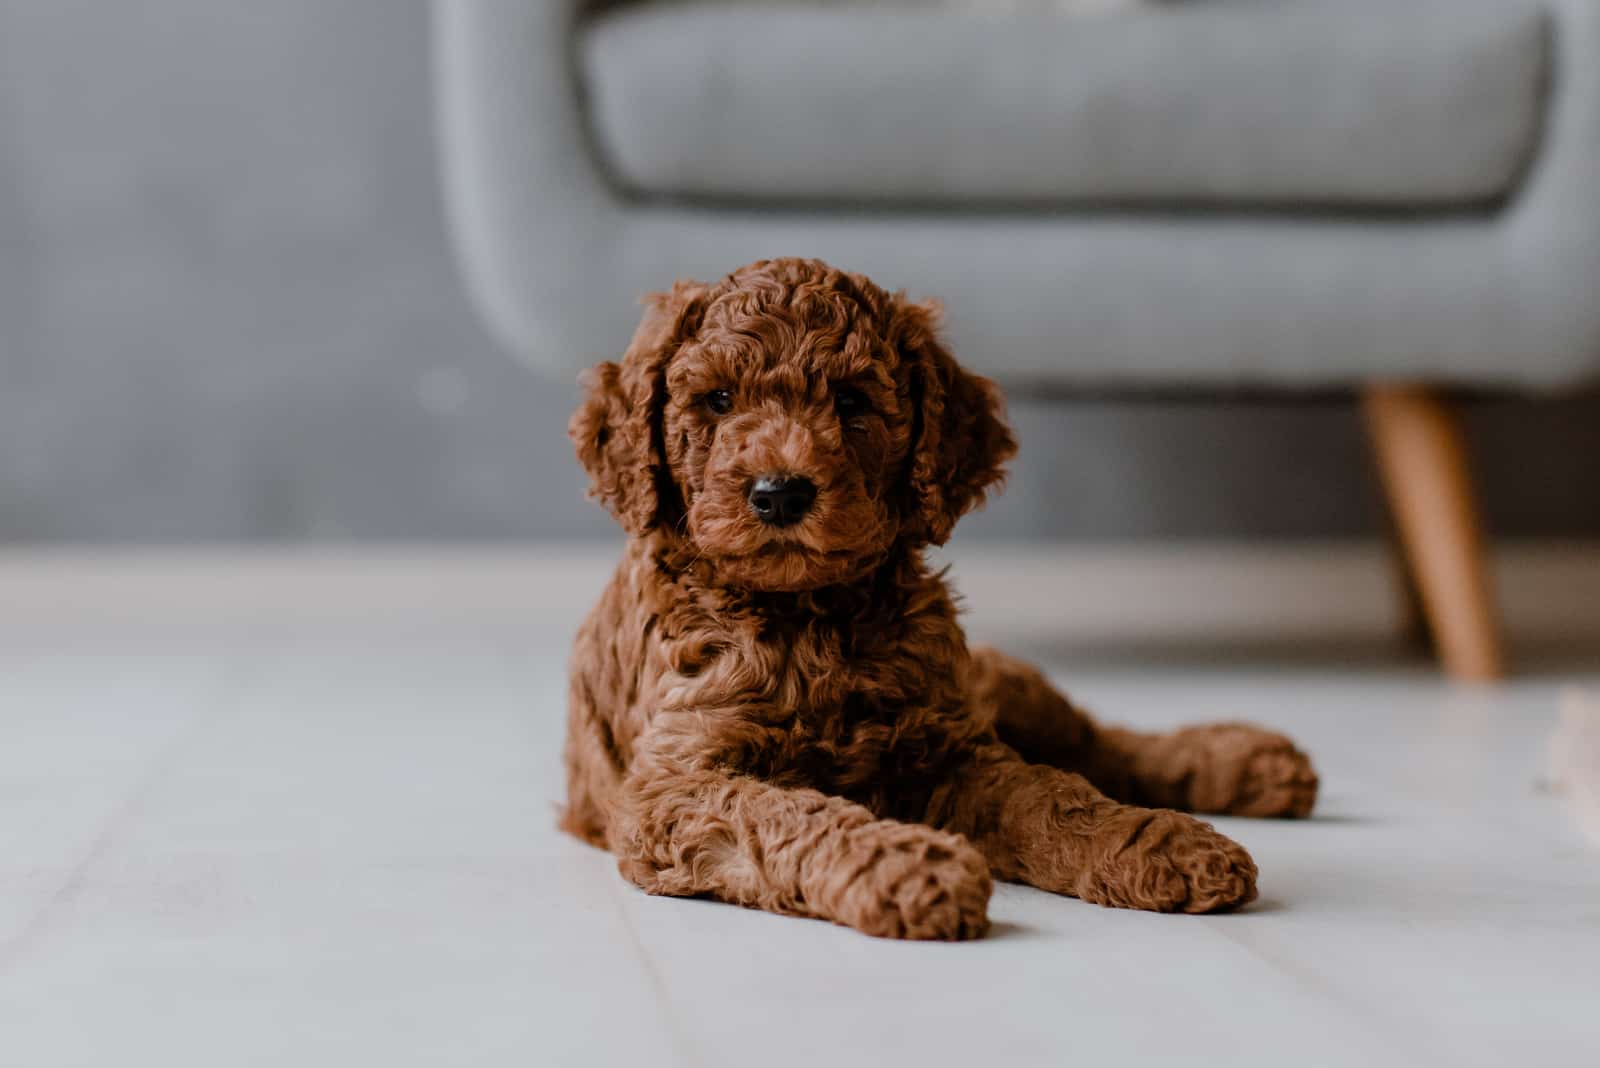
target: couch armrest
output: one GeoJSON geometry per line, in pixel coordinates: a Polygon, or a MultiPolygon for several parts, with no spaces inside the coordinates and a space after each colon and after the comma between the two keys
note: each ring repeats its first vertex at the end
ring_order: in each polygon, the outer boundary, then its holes
{"type": "MultiPolygon", "coordinates": [[[[1595,207],[1600,186],[1600,0],[1548,0],[1553,16],[1553,57],[1542,146],[1508,215],[1505,240],[1518,292],[1516,305],[1528,331],[1553,354],[1539,376],[1555,386],[1592,378],[1600,369],[1600,298],[1595,288],[1600,275],[1600,214],[1595,207]]],[[[1524,354],[1508,351],[1506,359],[1516,361],[1524,354]]]]}
{"type": "Polygon", "coordinates": [[[450,227],[469,293],[497,338],[525,359],[551,367],[570,367],[576,356],[551,350],[563,332],[553,323],[541,322],[541,310],[581,305],[593,297],[584,292],[612,247],[623,220],[588,143],[581,92],[572,61],[573,29],[586,5],[584,0],[435,0],[433,7],[433,60],[443,188],[450,227]]]}

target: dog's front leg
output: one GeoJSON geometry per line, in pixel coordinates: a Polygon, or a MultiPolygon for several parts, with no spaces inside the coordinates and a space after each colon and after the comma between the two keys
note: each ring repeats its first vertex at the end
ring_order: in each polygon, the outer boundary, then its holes
{"type": "Polygon", "coordinates": [[[707,895],[750,907],[827,919],[877,936],[922,939],[960,939],[979,936],[987,927],[986,909],[992,883],[984,857],[960,837],[925,826],[880,819],[860,805],[810,789],[783,788],[753,778],[712,771],[657,768],[626,780],[608,839],[623,875],[650,893],[679,896],[707,895]]]}
{"type": "Polygon", "coordinates": [[[1160,911],[1207,912],[1237,907],[1255,898],[1256,867],[1243,848],[1204,823],[1182,813],[1124,805],[1105,797],[1080,775],[1049,766],[1028,763],[1010,747],[998,742],[979,747],[933,792],[927,818],[931,824],[965,835],[986,855],[996,876],[1105,905],[1160,911]]]}

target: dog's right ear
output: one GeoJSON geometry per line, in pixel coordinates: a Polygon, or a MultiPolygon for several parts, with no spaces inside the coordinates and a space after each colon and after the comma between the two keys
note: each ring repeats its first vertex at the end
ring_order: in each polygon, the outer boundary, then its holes
{"type": "Polygon", "coordinates": [[[666,396],[665,371],[677,349],[698,329],[705,305],[707,287],[698,282],[680,281],[668,292],[646,297],[646,312],[620,364],[606,360],[583,374],[582,382],[587,394],[569,421],[568,434],[591,481],[590,496],[604,504],[630,534],[641,535],[658,526],[674,524],[682,500],[664,459],[662,416],[666,396]]]}

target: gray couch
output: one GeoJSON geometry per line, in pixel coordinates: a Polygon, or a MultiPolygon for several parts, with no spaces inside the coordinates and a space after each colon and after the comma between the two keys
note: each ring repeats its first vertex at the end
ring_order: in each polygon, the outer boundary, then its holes
{"type": "Polygon", "coordinates": [[[1500,670],[1460,445],[1441,386],[1555,388],[1583,382],[1600,370],[1600,0],[1194,0],[1087,19],[1013,2],[1003,15],[972,3],[886,2],[438,0],[436,54],[444,173],[455,235],[470,288],[496,334],[531,363],[565,372],[620,352],[636,320],[636,297],[684,275],[709,278],[766,255],[814,255],[948,305],[947,332],[962,360],[1015,388],[1363,388],[1411,570],[1447,662],[1462,676],[1500,670]]]}

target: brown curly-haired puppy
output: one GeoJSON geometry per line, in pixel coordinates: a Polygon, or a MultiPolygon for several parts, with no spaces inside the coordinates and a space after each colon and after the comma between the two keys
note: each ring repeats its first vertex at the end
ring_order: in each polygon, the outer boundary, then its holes
{"type": "Polygon", "coordinates": [[[569,430],[597,495],[632,535],[616,575],[578,634],[572,662],[564,829],[617,854],[622,875],[653,894],[704,895],[779,912],[819,917],[885,937],[958,939],[983,933],[992,875],[1110,906],[1205,913],[1253,900],[1257,868],[1241,846],[1176,809],[1268,816],[1306,816],[1318,785],[1307,759],[1280,735],[1238,724],[1147,734],[1096,725],[1028,666],[988,649],[968,649],[946,582],[922,558],[1002,477],[1001,465],[1016,451],[993,383],[963,371],[937,338],[935,311],[815,260],[757,262],[712,285],[684,281],[653,299],[623,360],[595,367],[569,430]]]}

